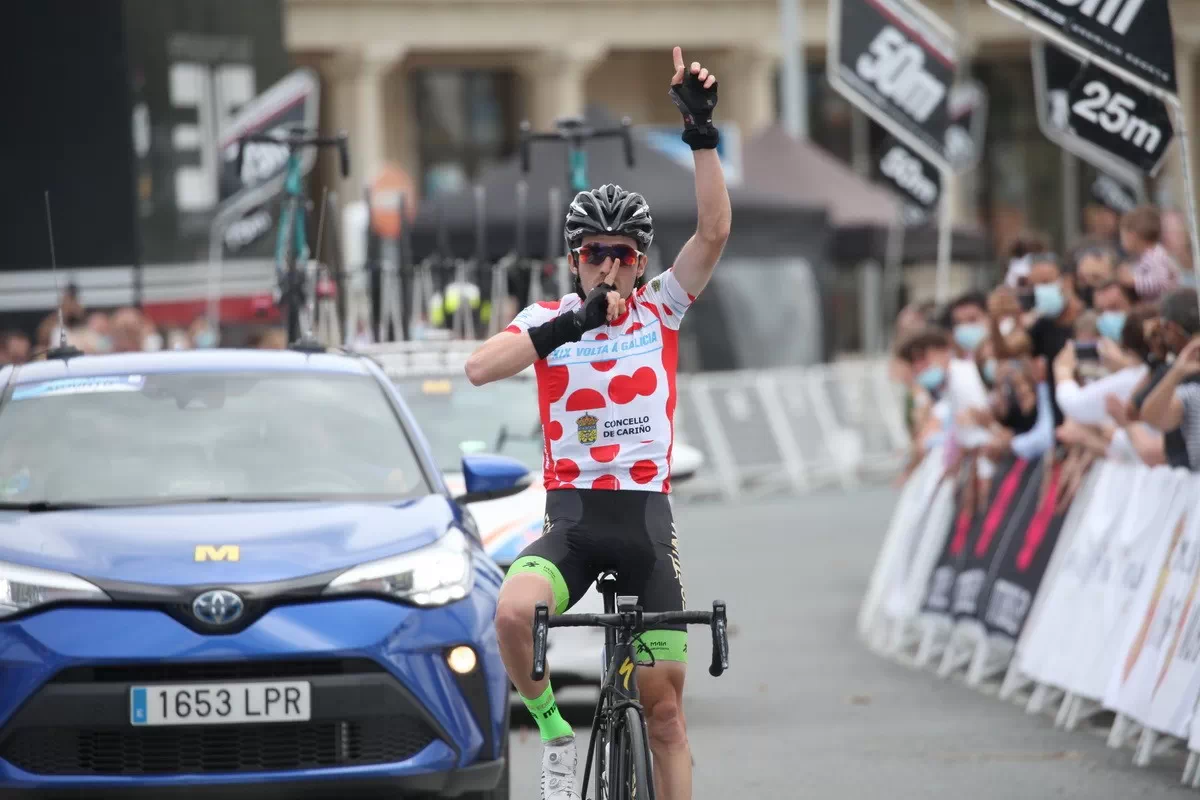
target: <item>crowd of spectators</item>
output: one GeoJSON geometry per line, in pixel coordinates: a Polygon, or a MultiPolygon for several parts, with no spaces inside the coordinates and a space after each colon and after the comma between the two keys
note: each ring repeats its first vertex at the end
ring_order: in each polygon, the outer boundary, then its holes
{"type": "MultiPolygon", "coordinates": [[[[186,326],[160,326],[136,307],[123,307],[114,311],[88,310],[82,304],[76,289],[69,286],[62,300],[62,320],[67,330],[67,342],[87,354],[115,353],[206,348],[218,346],[218,337],[202,314],[186,326]]],[[[45,317],[38,326],[32,340],[24,331],[14,330],[0,333],[0,364],[22,364],[36,358],[59,341],[60,319],[57,309],[45,317]]],[[[287,343],[284,329],[271,327],[258,331],[246,346],[268,349],[284,349],[287,343]]]]}
{"type": "Polygon", "coordinates": [[[905,307],[897,322],[894,374],[908,387],[908,421],[914,441],[912,466],[937,444],[945,444],[950,460],[973,453],[979,478],[989,479],[998,460],[1014,455],[1025,459],[1058,452],[1084,463],[1099,457],[1150,465],[1166,464],[1200,471],[1200,304],[1190,279],[1191,253],[1182,217],[1146,205],[1124,213],[1111,236],[1091,236],[1063,257],[1051,252],[1043,236],[1027,233],[1013,245],[1004,279],[989,293],[967,292],[939,310],[929,303],[905,307]]]}

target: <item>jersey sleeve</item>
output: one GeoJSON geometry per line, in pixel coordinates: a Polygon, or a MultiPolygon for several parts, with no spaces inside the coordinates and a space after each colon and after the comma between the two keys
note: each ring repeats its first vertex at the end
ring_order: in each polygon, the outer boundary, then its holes
{"type": "Polygon", "coordinates": [[[554,318],[563,312],[562,301],[542,301],[531,305],[519,312],[505,330],[514,333],[523,333],[554,318]]]}
{"type": "Polygon", "coordinates": [[[671,268],[650,280],[637,290],[636,295],[638,302],[650,305],[664,326],[671,329],[678,329],[684,315],[696,298],[683,289],[671,268]]]}

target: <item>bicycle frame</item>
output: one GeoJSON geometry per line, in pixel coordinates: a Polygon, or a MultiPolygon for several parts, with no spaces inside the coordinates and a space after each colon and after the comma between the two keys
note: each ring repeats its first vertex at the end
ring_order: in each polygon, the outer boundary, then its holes
{"type": "MultiPolygon", "coordinates": [[[[612,738],[614,723],[621,711],[628,707],[634,708],[642,721],[642,731],[647,753],[649,749],[645,719],[636,680],[638,664],[636,638],[629,630],[605,627],[605,648],[606,664],[602,677],[601,690],[597,705],[586,759],[580,797],[586,798],[594,755],[600,743],[600,728],[604,727],[603,746],[607,747],[612,738]]],[[[632,611],[637,598],[619,598],[631,604],[618,603],[614,581],[607,575],[597,580],[597,589],[603,594],[604,614],[614,614],[619,609],[632,611]]],[[[650,800],[654,800],[654,786],[650,784],[650,800]]]]}
{"type": "Polygon", "coordinates": [[[298,263],[306,263],[309,255],[306,232],[306,216],[301,205],[304,201],[304,182],[297,148],[289,148],[284,187],[285,200],[283,204],[277,236],[275,256],[277,274],[282,280],[282,274],[290,265],[285,264],[287,248],[287,228],[284,224],[284,217],[290,217],[293,236],[292,246],[298,263]]]}
{"type": "Polygon", "coordinates": [[[342,177],[348,177],[350,172],[348,140],[345,133],[340,133],[335,137],[319,137],[296,127],[277,134],[253,134],[239,139],[236,161],[236,173],[241,176],[245,145],[251,142],[285,145],[288,153],[284,185],[284,196],[277,234],[275,252],[276,276],[280,291],[280,305],[284,308],[289,344],[300,338],[299,322],[306,292],[304,277],[298,272],[299,268],[308,264],[310,255],[307,241],[304,178],[298,154],[302,147],[336,147],[339,152],[342,177]]]}

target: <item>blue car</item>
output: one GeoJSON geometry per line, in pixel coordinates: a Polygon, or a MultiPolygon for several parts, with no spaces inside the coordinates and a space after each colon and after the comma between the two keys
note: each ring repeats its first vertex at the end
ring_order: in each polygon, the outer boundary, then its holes
{"type": "Polygon", "coordinates": [[[0,369],[0,796],[163,797],[172,793],[262,796],[380,791],[391,797],[507,799],[509,690],[492,622],[503,573],[486,554],[467,504],[520,492],[530,480],[525,465],[495,455],[464,456],[465,493],[453,498],[400,394],[371,359],[335,353],[212,350],[62,358],[0,369]]]}

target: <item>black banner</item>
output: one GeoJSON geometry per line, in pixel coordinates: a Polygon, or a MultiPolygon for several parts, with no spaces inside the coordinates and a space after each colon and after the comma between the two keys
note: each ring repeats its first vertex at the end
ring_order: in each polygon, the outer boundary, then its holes
{"type": "Polygon", "coordinates": [[[956,619],[965,617],[978,618],[989,586],[994,563],[1017,532],[1024,530],[1034,516],[1037,496],[1040,486],[1041,462],[1016,459],[1007,464],[1002,475],[999,469],[993,481],[993,493],[977,527],[971,531],[973,535],[965,542],[961,552],[952,595],[951,610],[956,619]]]}
{"type": "Polygon", "coordinates": [[[1085,140],[1150,174],[1156,173],[1175,135],[1168,110],[1162,101],[1093,64],[1085,66],[1070,86],[1067,102],[1070,108],[1069,127],[1085,140]]]}
{"type": "Polygon", "coordinates": [[[906,0],[835,0],[830,10],[830,40],[828,78],[835,89],[911,147],[923,146],[949,166],[952,148],[961,148],[962,137],[970,135],[954,122],[949,112],[949,97],[957,66],[952,30],[935,23],[926,12],[906,0]]]}
{"type": "MultiPolygon", "coordinates": [[[[875,168],[876,178],[898,192],[912,208],[924,217],[925,213],[935,211],[941,199],[942,177],[940,170],[932,163],[894,137],[888,135],[877,159],[875,168]]],[[[918,221],[914,215],[908,214],[905,221],[918,221]]]]}
{"type": "Polygon", "coordinates": [[[989,510],[997,505],[997,498],[1005,498],[1000,508],[1006,508],[1015,494],[1024,470],[1013,469],[1018,462],[1014,459],[1008,459],[998,465],[990,484],[987,501],[981,503],[967,491],[971,470],[968,464],[961,465],[957,477],[954,515],[932,575],[923,606],[925,611],[951,615],[959,574],[966,561],[969,552],[980,539],[986,529],[990,540],[1001,520],[995,518],[989,519],[989,510]]]}
{"type": "MultiPolygon", "coordinates": [[[[1134,190],[1140,202],[1145,195],[1145,170],[1140,162],[1145,160],[1144,155],[1133,154],[1134,160],[1130,160],[1129,148],[1137,137],[1141,139],[1143,147],[1152,137],[1137,125],[1126,121],[1124,126],[1129,128],[1130,142],[1126,143],[1117,135],[1120,144],[1110,149],[1112,136],[1098,122],[1089,121],[1090,107],[1083,110],[1084,117],[1073,109],[1072,93],[1082,92],[1085,65],[1068,52],[1049,43],[1038,41],[1032,46],[1032,60],[1039,127],[1049,140],[1087,162],[1116,181],[1134,190]]],[[[1160,114],[1171,134],[1154,143],[1159,151],[1157,158],[1160,162],[1174,134],[1161,101],[1110,75],[1105,75],[1133,92],[1134,104],[1139,108],[1150,109],[1150,113],[1142,116],[1158,119],[1160,114]]],[[[1110,127],[1115,120],[1106,115],[1110,127]]],[[[1120,100],[1123,108],[1129,101],[1120,100]]]]}
{"type": "Polygon", "coordinates": [[[980,616],[989,633],[996,633],[1018,638],[1046,571],[1065,519],[1066,508],[1059,514],[1056,510],[1058,489],[1063,465],[1055,463],[1049,484],[1043,495],[1041,470],[1037,470],[1039,478],[1024,488],[1022,507],[1032,509],[1027,519],[1023,517],[1001,548],[988,571],[989,579],[981,606],[984,610],[980,616]]]}
{"type": "Polygon", "coordinates": [[[989,0],[993,5],[1006,6],[1031,15],[1043,29],[1043,33],[1061,33],[1097,58],[1119,67],[1173,94],[1178,94],[1173,31],[1167,0],[989,0]]]}

